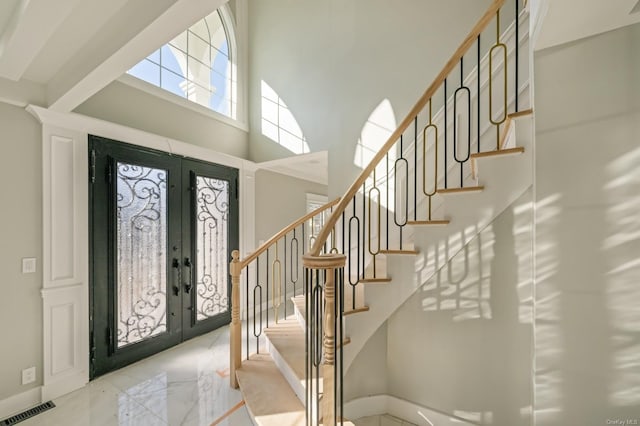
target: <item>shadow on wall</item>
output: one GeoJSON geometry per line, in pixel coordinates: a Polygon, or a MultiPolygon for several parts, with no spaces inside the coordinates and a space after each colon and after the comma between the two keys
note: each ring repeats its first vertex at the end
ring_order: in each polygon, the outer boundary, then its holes
{"type": "Polygon", "coordinates": [[[418,280],[432,268],[426,265],[449,257],[449,253],[458,253],[422,285],[421,289],[390,318],[388,335],[390,391],[393,395],[477,424],[508,425],[531,425],[532,399],[531,385],[532,321],[532,217],[531,190],[512,207],[506,210],[467,245],[455,247],[453,242],[425,255],[421,269],[417,271],[418,280]],[[407,346],[407,335],[412,344],[407,346]]]}
{"type": "MultiPolygon", "coordinates": [[[[536,416],[540,425],[570,424],[600,425],[640,423],[640,293],[638,286],[640,237],[640,172],[637,167],[640,157],[640,148],[620,152],[618,147],[610,146],[597,157],[603,160],[601,167],[581,166],[573,172],[580,177],[589,172],[588,182],[578,183],[589,192],[577,194],[557,188],[562,192],[550,195],[538,202],[537,249],[538,288],[536,299],[536,416]]],[[[597,127],[603,123],[591,123],[597,127]]]]}

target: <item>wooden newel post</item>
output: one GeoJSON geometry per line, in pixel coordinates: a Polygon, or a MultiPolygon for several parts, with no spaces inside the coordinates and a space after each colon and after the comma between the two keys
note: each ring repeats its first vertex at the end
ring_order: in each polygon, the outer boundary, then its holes
{"type": "Polygon", "coordinates": [[[231,309],[230,344],[230,384],[232,388],[238,388],[238,384],[236,376],[236,372],[241,366],[241,334],[240,307],[240,277],[242,269],[239,259],[239,251],[235,249],[232,253],[232,261],[230,264],[230,274],[232,278],[231,309]]]}
{"type": "Polygon", "coordinates": [[[322,410],[322,424],[325,426],[335,426],[336,422],[335,401],[336,401],[335,388],[335,371],[336,349],[335,335],[336,307],[336,286],[335,279],[337,270],[344,268],[347,256],[335,254],[322,256],[310,256],[306,255],[303,257],[304,267],[312,269],[321,269],[326,270],[326,280],[324,286],[324,294],[323,343],[322,377],[323,383],[322,410]]]}

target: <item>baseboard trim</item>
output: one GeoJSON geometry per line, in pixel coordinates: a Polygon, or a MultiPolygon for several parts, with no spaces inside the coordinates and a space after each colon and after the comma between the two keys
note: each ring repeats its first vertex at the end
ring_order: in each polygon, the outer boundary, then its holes
{"type": "Polygon", "coordinates": [[[355,399],[345,403],[344,410],[345,417],[349,419],[356,419],[369,416],[388,414],[402,419],[418,425],[457,426],[471,426],[478,425],[464,419],[444,413],[389,395],[384,394],[364,397],[355,399]]]}
{"type": "Polygon", "coordinates": [[[38,386],[21,393],[12,396],[0,401],[0,420],[10,417],[32,407],[36,406],[42,402],[42,387],[38,386]]]}
{"type": "Polygon", "coordinates": [[[89,382],[88,375],[84,371],[77,374],[73,374],[57,380],[49,384],[42,386],[42,400],[45,401],[52,400],[84,387],[89,382]]]}

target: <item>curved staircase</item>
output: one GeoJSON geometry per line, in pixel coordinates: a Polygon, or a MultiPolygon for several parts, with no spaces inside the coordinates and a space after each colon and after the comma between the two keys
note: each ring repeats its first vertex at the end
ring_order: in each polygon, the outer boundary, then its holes
{"type": "Polygon", "coordinates": [[[507,0],[495,0],[417,103],[344,196],[292,223],[242,261],[236,250],[232,264],[231,386],[240,387],[255,425],[287,425],[350,424],[343,412],[344,376],[369,338],[402,304],[531,186],[533,170],[533,132],[528,79],[518,74],[529,58],[528,31],[520,29],[528,22],[528,11],[519,9],[520,2],[516,0],[515,19],[504,28],[499,18],[507,0]],[[487,30],[495,33],[496,42],[482,56],[480,38],[487,30]],[[318,220],[325,224],[317,233],[309,223],[318,220]],[[463,64],[470,58],[476,58],[475,68],[463,64]],[[493,81],[503,74],[504,86],[493,81]],[[468,101],[468,109],[458,106],[468,101]]]}

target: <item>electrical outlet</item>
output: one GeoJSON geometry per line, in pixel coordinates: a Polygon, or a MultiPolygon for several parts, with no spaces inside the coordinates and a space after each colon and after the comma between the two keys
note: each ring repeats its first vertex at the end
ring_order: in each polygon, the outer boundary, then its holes
{"type": "Polygon", "coordinates": [[[23,258],[22,261],[22,273],[35,273],[36,271],[36,258],[23,258]]]}
{"type": "Polygon", "coordinates": [[[22,384],[24,385],[35,382],[36,380],[36,368],[35,366],[22,370],[22,384]]]}

